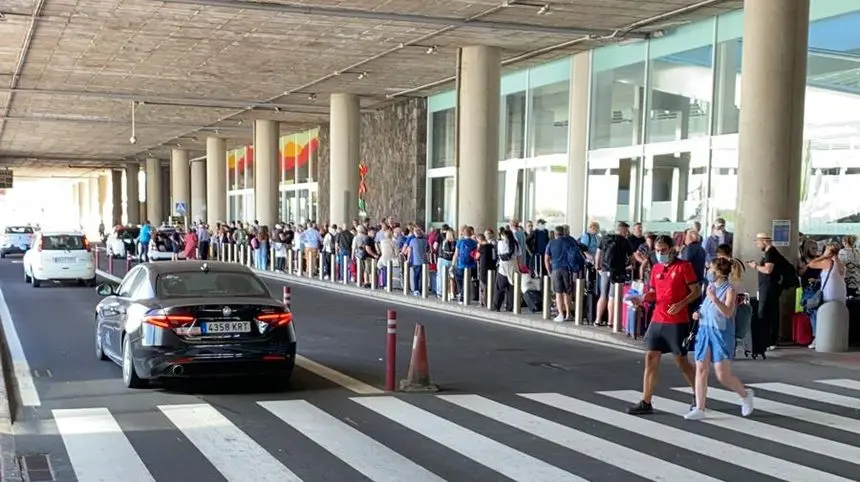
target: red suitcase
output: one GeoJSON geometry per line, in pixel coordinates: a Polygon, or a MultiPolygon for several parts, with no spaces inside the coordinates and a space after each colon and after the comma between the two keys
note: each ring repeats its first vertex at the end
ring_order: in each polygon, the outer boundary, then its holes
{"type": "Polygon", "coordinates": [[[813,335],[811,321],[809,315],[805,313],[795,313],[792,318],[792,338],[795,343],[802,346],[809,346],[813,341],[814,336],[813,335]]]}

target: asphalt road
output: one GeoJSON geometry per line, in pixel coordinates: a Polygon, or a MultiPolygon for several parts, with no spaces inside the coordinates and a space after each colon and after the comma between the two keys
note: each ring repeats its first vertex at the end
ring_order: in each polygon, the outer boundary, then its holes
{"type": "MultiPolygon", "coordinates": [[[[92,288],[46,286],[37,290],[24,283],[20,263],[0,260],[0,285],[39,400],[21,408],[15,432],[18,455],[47,455],[55,481],[271,481],[446,480],[454,481],[657,480],[681,481],[700,480],[860,480],[860,374],[854,371],[777,361],[738,362],[736,371],[748,383],[772,383],[758,388],[759,408],[751,419],[739,419],[736,404],[715,400],[707,423],[682,420],[690,396],[671,389],[684,383],[670,362],[664,363],[657,408],[666,411],[645,419],[629,417],[623,411],[641,387],[641,354],[435,313],[398,307],[400,377],[405,375],[415,322],[427,327],[432,380],[443,388],[439,394],[363,395],[355,392],[356,386],[382,387],[384,377],[385,315],[389,307],[382,303],[292,284],[292,297],[301,355],[328,368],[324,377],[302,368],[296,369],[290,390],[278,394],[253,383],[211,383],[133,391],[122,388],[119,367],[95,359],[93,344],[93,309],[99,298],[92,288]],[[344,386],[327,378],[359,381],[344,386]],[[834,386],[818,381],[843,379],[834,386]]],[[[273,292],[279,298],[283,284],[269,280],[273,292]]]]}

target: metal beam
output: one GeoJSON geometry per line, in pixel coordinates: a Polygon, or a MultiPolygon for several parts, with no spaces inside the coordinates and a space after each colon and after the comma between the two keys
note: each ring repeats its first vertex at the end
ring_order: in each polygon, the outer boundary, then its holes
{"type": "MultiPolygon", "coordinates": [[[[157,0],[167,4],[172,3],[226,8],[263,11],[273,13],[286,13],[300,15],[373,20],[391,22],[415,23],[429,25],[440,25],[461,28],[468,28],[532,32],[571,36],[594,35],[598,36],[611,34],[611,31],[602,30],[579,27],[560,27],[501,21],[497,22],[480,20],[469,21],[458,18],[387,12],[370,11],[357,9],[334,7],[283,4],[277,3],[236,0],[157,0]]],[[[628,32],[627,37],[647,38],[648,33],[628,32]]]]}
{"type": "MultiPolygon", "coordinates": [[[[57,123],[81,123],[104,124],[113,124],[126,126],[130,129],[130,124],[125,120],[119,120],[84,118],[53,117],[31,116],[0,116],[0,120],[12,122],[57,123]]],[[[250,127],[236,126],[214,126],[202,128],[195,124],[177,124],[155,123],[143,123],[137,122],[135,127],[142,128],[187,129],[196,128],[203,130],[238,131],[250,132],[250,127]]]]}
{"type": "Polygon", "coordinates": [[[90,91],[81,91],[50,89],[20,88],[8,88],[0,87],[0,93],[6,93],[53,96],[88,97],[108,99],[122,101],[136,101],[144,104],[234,109],[262,109],[281,110],[287,113],[328,114],[327,106],[320,106],[321,111],[307,110],[303,111],[300,109],[312,109],[317,106],[306,104],[289,104],[236,100],[196,98],[191,98],[161,95],[157,96],[142,94],[90,91]]]}
{"type": "MultiPolygon", "coordinates": [[[[38,19],[41,15],[45,0],[36,0],[33,10],[31,14],[28,28],[22,42],[16,64],[10,80],[9,87],[13,89],[17,87],[21,75],[29,53],[31,44],[34,37],[38,19]]],[[[14,93],[10,93],[7,97],[6,101],[1,113],[4,115],[9,113],[14,97],[14,93]]],[[[0,119],[0,141],[5,131],[5,122],[0,119]]]]}

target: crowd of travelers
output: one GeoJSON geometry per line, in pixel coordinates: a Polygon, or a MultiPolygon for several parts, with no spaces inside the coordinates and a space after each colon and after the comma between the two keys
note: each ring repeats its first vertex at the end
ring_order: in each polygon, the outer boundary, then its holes
{"type": "MultiPolygon", "coordinates": [[[[447,225],[426,229],[414,223],[402,224],[390,217],[373,224],[370,219],[356,219],[349,225],[319,225],[315,222],[275,224],[271,229],[258,223],[228,222],[209,226],[201,222],[191,226],[186,234],[177,229],[174,250],[181,250],[187,259],[240,259],[257,269],[295,272],[297,266],[309,275],[363,286],[397,284],[416,297],[428,292],[445,301],[477,303],[497,311],[513,311],[518,285],[524,302],[538,312],[544,275],[549,278],[555,323],[572,321],[575,311],[575,287],[580,279],[585,287],[585,322],[600,326],[624,326],[625,332],[642,335],[646,349],[642,400],[628,411],[643,416],[654,412],[651,403],[661,355],[671,353],[695,394],[687,420],[704,418],[708,374],[712,365],[720,382],[738,394],[744,417],[753,412],[753,393],[732,374],[729,363],[735,355],[736,339],[749,330],[753,302],[760,335],[752,349],[759,352],[776,347],[779,336],[780,297],[787,290],[799,291],[800,315],[808,317],[814,338],[817,310],[825,303],[844,303],[860,290],[860,257],[854,236],[846,236],[841,243],[820,243],[801,236],[798,266],[794,266],[774,245],[769,233],[758,233],[755,245],[763,252],[760,260],[741,261],[733,256],[733,236],[723,219],[717,219],[705,235],[699,222],[673,236],[644,232],[642,224],[617,223],[614,232],[604,233],[594,220],[578,236],[563,224],[550,229],[544,220],[522,224],[516,218],[497,228],[452,227],[447,225]],[[755,300],[741,289],[740,280],[746,270],[755,270],[759,286],[755,300]],[[688,351],[694,351],[695,366],[688,361],[688,351]]],[[[138,240],[143,246],[154,233],[146,222],[138,240]]]]}

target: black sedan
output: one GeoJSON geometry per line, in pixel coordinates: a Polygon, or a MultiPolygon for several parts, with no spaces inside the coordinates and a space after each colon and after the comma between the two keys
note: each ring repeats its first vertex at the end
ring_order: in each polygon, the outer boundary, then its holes
{"type": "Polygon", "coordinates": [[[105,298],[96,306],[95,343],[97,356],[103,360],[111,360],[122,366],[124,384],[130,388],[144,388],[153,380],[169,378],[242,376],[266,377],[279,386],[286,386],[295,364],[296,340],[292,314],[281,301],[273,298],[267,286],[248,268],[236,264],[200,261],[184,261],[172,263],[142,264],[130,270],[119,285],[108,283],[100,285],[96,291],[105,298]]]}

